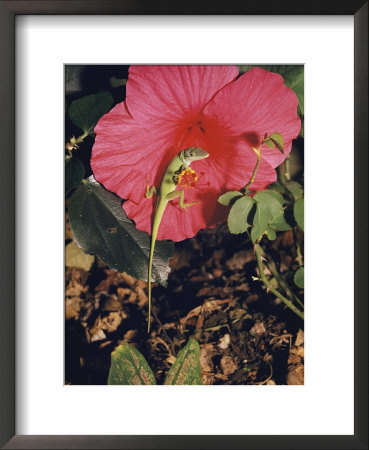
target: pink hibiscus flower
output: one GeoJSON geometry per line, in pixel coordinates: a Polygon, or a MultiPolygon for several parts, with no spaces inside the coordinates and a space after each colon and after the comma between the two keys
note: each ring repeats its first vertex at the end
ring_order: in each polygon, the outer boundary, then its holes
{"type": "Polygon", "coordinates": [[[292,141],[300,132],[300,121],[297,115],[298,100],[294,92],[285,86],[281,76],[256,67],[240,77],[237,66],[131,66],[126,87],[126,99],[101,118],[95,128],[96,138],[92,153],[91,164],[95,179],[125,200],[123,207],[128,217],[134,220],[138,229],[151,233],[152,219],[156,203],[156,195],[149,199],[145,195],[147,179],[150,185],[160,186],[161,179],[171,159],[182,150],[189,147],[199,147],[208,152],[210,156],[191,165],[192,172],[181,179],[177,189],[185,190],[185,202],[199,202],[184,211],[178,204],[178,199],[168,202],[158,233],[158,239],[168,239],[179,241],[194,236],[201,228],[212,227],[227,218],[228,209],[217,202],[218,197],[226,191],[242,189],[249,181],[256,163],[256,155],[252,148],[259,146],[264,135],[279,132],[284,138],[285,154],[269,148],[264,144],[261,151],[262,159],[251,190],[261,190],[277,179],[275,169],[291,150],[292,141]]]}

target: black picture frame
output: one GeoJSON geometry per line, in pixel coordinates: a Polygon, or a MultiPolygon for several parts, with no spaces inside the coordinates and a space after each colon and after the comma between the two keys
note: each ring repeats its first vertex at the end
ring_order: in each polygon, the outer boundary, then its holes
{"type": "MultiPolygon", "coordinates": [[[[0,149],[1,153],[0,178],[0,336],[0,445],[7,449],[94,449],[98,448],[121,449],[244,449],[311,449],[368,449],[368,251],[368,38],[368,1],[362,0],[227,0],[189,0],[185,1],[161,0],[152,1],[148,0],[58,0],[26,1],[0,1],[0,149]],[[354,113],[355,117],[355,187],[355,238],[354,242],[355,284],[354,298],[355,312],[355,351],[354,398],[355,404],[354,435],[344,436],[325,435],[321,436],[252,436],[248,435],[228,436],[50,436],[15,436],[15,301],[16,283],[21,283],[20,276],[15,280],[15,161],[15,16],[21,14],[84,14],[88,15],[119,14],[145,14],[152,15],[161,14],[254,15],[354,15],[355,65],[354,113]]],[[[337,361],[337,376],[339,376],[339,367],[344,361],[337,361]]]]}

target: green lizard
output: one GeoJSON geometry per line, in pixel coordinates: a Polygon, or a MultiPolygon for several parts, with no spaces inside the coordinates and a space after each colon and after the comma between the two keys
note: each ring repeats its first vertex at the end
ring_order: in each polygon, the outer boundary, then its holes
{"type": "MultiPolygon", "coordinates": [[[[209,156],[207,152],[197,147],[190,147],[180,152],[172,159],[163,175],[158,195],[152,228],[150,252],[149,256],[148,279],[148,300],[149,304],[148,319],[148,332],[150,331],[151,311],[151,289],[152,267],[153,257],[157,234],[166,206],[169,201],[179,197],[179,207],[186,208],[199,202],[184,203],[184,190],[176,190],[179,177],[190,165],[194,161],[203,159],[209,156]]],[[[151,198],[153,194],[157,192],[155,185],[151,187],[147,186],[145,194],[147,198],[151,198]]]]}

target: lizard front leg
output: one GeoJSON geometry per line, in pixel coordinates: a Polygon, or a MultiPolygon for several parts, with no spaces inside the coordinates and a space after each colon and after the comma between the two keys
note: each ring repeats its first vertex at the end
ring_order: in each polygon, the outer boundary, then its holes
{"type": "Polygon", "coordinates": [[[184,191],[182,190],[177,190],[179,191],[174,191],[168,194],[167,193],[166,199],[169,201],[173,200],[179,197],[179,205],[180,207],[185,209],[186,212],[186,208],[199,203],[198,201],[188,202],[190,203],[184,203],[184,191]]]}
{"type": "Polygon", "coordinates": [[[148,178],[146,175],[146,189],[145,194],[146,198],[150,198],[155,194],[157,193],[157,189],[154,185],[150,187],[149,188],[148,178]]]}

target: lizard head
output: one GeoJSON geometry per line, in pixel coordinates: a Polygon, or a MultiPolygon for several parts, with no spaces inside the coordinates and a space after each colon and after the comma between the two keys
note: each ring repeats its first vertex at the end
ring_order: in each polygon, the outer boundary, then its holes
{"type": "Polygon", "coordinates": [[[184,163],[188,166],[194,161],[204,159],[208,157],[209,153],[198,147],[189,147],[181,152],[180,154],[184,163]]]}

